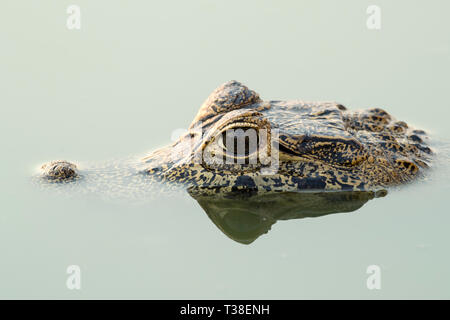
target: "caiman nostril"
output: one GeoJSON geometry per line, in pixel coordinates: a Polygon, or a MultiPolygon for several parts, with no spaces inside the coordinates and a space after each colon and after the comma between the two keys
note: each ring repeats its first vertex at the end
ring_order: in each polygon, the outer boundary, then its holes
{"type": "Polygon", "coordinates": [[[50,181],[60,182],[73,180],[78,177],[77,166],[67,161],[61,160],[55,160],[57,161],[52,161],[41,166],[42,172],[43,177],[48,179],[50,181]]]}

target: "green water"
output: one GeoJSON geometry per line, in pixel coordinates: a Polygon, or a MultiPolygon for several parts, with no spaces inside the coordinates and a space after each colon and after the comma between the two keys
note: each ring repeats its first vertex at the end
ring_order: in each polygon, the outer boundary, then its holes
{"type": "Polygon", "coordinates": [[[13,0],[0,3],[0,111],[1,158],[0,167],[0,298],[386,298],[450,298],[449,216],[447,199],[449,192],[448,153],[444,142],[449,136],[450,22],[447,17],[450,7],[448,1],[275,1],[184,1],[152,3],[148,1],[23,1],[13,0]],[[87,164],[112,159],[129,159],[130,155],[140,155],[168,143],[174,130],[187,127],[203,101],[215,87],[231,79],[241,81],[266,99],[336,100],[350,108],[383,107],[397,118],[431,132],[438,160],[426,180],[391,192],[385,197],[371,200],[355,211],[319,217],[276,221],[268,232],[247,245],[231,240],[214,224],[196,201],[186,193],[167,195],[154,193],[139,184],[115,190],[106,183],[86,181],[85,186],[61,192],[49,192],[31,183],[30,178],[40,164],[53,159],[65,159],[87,164]],[[75,3],[81,7],[81,30],[66,29],[67,6],[75,3]],[[366,8],[372,4],[380,5],[381,11],[381,30],[368,30],[366,8]],[[68,290],[66,269],[70,264],[81,267],[81,290],[68,290]],[[370,264],[381,267],[381,290],[368,290],[366,269],[370,264]]]}

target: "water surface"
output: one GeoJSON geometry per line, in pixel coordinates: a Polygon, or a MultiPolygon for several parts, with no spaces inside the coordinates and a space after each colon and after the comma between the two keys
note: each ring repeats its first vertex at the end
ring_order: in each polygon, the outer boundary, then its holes
{"type": "MultiPolygon", "coordinates": [[[[448,211],[449,178],[448,155],[445,142],[450,134],[448,89],[450,69],[449,2],[437,0],[420,4],[407,1],[378,1],[382,14],[382,28],[378,31],[366,29],[368,1],[316,1],[308,3],[297,1],[183,1],[162,3],[76,0],[82,11],[82,29],[77,31],[66,30],[67,1],[2,1],[0,72],[1,195],[0,234],[0,298],[450,298],[449,216],[448,211]],[[241,81],[266,99],[336,100],[351,109],[382,107],[398,118],[431,133],[438,159],[426,180],[391,191],[385,197],[372,199],[354,211],[311,218],[279,220],[248,245],[235,241],[221,231],[196,200],[184,192],[171,193],[155,192],[139,179],[130,184],[110,185],[95,174],[96,183],[88,181],[68,192],[50,192],[33,184],[30,178],[41,163],[56,159],[72,160],[95,171],[91,165],[112,159],[134,161],[147,152],[168,143],[173,133],[188,126],[203,101],[215,87],[231,79],[241,81]],[[66,267],[78,264],[82,271],[82,290],[67,290],[66,267]],[[368,290],[366,268],[374,264],[380,266],[382,273],[382,290],[368,290]]],[[[122,165],[114,179],[120,179],[122,165]]]]}

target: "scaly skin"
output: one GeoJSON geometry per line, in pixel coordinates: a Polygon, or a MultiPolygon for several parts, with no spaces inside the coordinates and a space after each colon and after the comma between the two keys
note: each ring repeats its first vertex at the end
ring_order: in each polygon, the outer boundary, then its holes
{"type": "MultiPolygon", "coordinates": [[[[419,176],[424,168],[428,168],[432,153],[426,143],[427,137],[425,132],[408,127],[406,123],[396,120],[382,109],[377,108],[364,111],[352,111],[334,102],[272,101],[262,101],[258,94],[236,81],[230,81],[217,88],[202,105],[188,132],[172,145],[155,151],[144,159],[149,176],[156,180],[185,185],[191,192],[214,193],[241,191],[248,192],[271,191],[334,190],[374,190],[408,182],[419,176]],[[278,143],[278,171],[268,173],[260,171],[272,163],[267,163],[268,155],[262,152],[261,159],[252,164],[206,162],[202,155],[213,154],[222,158],[226,153],[224,143],[226,134],[221,142],[221,134],[231,128],[263,130],[273,137],[276,130],[278,136],[274,141],[275,145],[267,144],[270,153],[278,143]]],[[[249,155],[234,153],[234,159],[248,159],[249,155]]]]}
{"type": "MultiPolygon", "coordinates": [[[[185,135],[171,145],[155,151],[143,159],[147,174],[152,179],[186,186],[192,194],[224,193],[237,191],[252,193],[262,191],[284,192],[310,190],[373,190],[406,183],[421,175],[423,169],[428,167],[433,153],[426,143],[427,137],[424,131],[411,128],[404,122],[396,120],[385,111],[378,108],[361,111],[351,111],[336,102],[263,101],[257,93],[236,81],[230,81],[217,88],[203,104],[185,135]],[[230,129],[242,129],[242,133],[255,132],[254,138],[258,144],[256,149],[251,148],[249,142],[244,140],[244,152],[230,152],[234,139],[228,141],[230,129]],[[231,161],[223,163],[227,153],[231,161]],[[254,162],[250,161],[252,155],[258,155],[254,162]]],[[[76,166],[66,161],[55,161],[43,166],[43,176],[49,180],[59,182],[72,181],[79,176],[76,166]]]]}

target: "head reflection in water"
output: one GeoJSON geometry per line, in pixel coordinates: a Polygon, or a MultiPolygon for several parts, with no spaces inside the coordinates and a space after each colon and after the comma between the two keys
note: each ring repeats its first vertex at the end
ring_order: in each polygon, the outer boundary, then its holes
{"type": "Polygon", "coordinates": [[[254,195],[237,194],[219,195],[215,196],[203,194],[197,190],[189,190],[190,194],[200,205],[209,217],[220,230],[231,239],[242,244],[250,244],[260,236],[268,232],[278,220],[286,220],[318,217],[335,213],[351,212],[360,208],[368,201],[374,198],[383,197],[388,193],[384,190],[373,191],[325,192],[285,193],[253,194],[254,195]]]}

